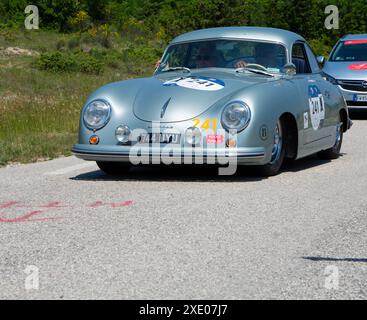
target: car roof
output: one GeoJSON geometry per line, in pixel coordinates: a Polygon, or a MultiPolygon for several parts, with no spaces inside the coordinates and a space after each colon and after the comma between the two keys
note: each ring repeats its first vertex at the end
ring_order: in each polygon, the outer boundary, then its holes
{"type": "Polygon", "coordinates": [[[284,45],[290,46],[296,41],[305,41],[305,39],[299,35],[290,31],[285,30],[281,29],[260,27],[223,27],[221,28],[215,28],[205,29],[189,32],[181,35],[175,38],[171,43],[172,44],[181,42],[196,41],[208,39],[224,38],[243,39],[248,39],[255,40],[276,42],[286,44],[284,45]]]}
{"type": "Polygon", "coordinates": [[[340,40],[344,41],[355,40],[366,40],[367,38],[367,34],[350,34],[345,36],[340,40]]]}

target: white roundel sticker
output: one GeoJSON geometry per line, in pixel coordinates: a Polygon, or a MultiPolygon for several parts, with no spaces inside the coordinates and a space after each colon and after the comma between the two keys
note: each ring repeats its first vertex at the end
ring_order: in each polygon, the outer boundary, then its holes
{"type": "Polygon", "coordinates": [[[225,87],[225,83],[222,81],[217,79],[204,77],[180,77],[182,78],[178,78],[165,82],[162,86],[168,87],[172,87],[177,86],[186,88],[191,89],[205,91],[217,91],[222,89],[225,87]]]}
{"type": "Polygon", "coordinates": [[[322,127],[325,117],[325,109],[324,98],[319,88],[315,85],[310,85],[309,88],[309,101],[310,115],[312,126],[314,130],[318,130],[322,127]]]}

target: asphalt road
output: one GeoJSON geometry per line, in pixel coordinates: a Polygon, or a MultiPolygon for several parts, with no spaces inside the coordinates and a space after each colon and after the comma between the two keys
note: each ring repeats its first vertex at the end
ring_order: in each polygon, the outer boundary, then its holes
{"type": "Polygon", "coordinates": [[[267,179],[258,178],[245,169],[233,176],[219,177],[216,170],[190,169],[147,168],[133,169],[126,177],[109,178],[99,171],[95,164],[84,162],[73,157],[40,163],[10,167],[0,169],[0,299],[105,299],[263,299],[267,298],[308,299],[367,299],[367,232],[366,228],[367,200],[367,120],[358,120],[345,138],[342,158],[331,162],[320,161],[313,157],[288,164],[281,175],[267,179]]]}

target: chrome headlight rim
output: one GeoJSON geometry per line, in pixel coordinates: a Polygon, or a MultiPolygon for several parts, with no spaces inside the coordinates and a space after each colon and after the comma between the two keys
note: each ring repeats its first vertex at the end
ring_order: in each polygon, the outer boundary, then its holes
{"type": "Polygon", "coordinates": [[[91,130],[94,131],[100,130],[106,126],[109,122],[111,118],[112,113],[112,109],[111,105],[107,100],[103,99],[96,99],[94,100],[93,100],[87,104],[83,111],[83,122],[86,127],[91,130]],[[99,125],[92,125],[89,123],[87,121],[85,117],[88,109],[93,103],[97,103],[95,102],[100,102],[104,104],[108,107],[108,113],[106,117],[104,122],[99,125]]]}
{"type": "Polygon", "coordinates": [[[249,125],[252,118],[252,113],[250,107],[244,102],[239,100],[235,100],[228,103],[227,103],[223,109],[221,117],[221,123],[223,128],[228,131],[235,130],[238,132],[240,132],[246,129],[249,125]],[[226,111],[235,104],[240,105],[245,109],[248,116],[245,122],[239,126],[231,126],[226,123],[225,119],[225,115],[226,111]]]}

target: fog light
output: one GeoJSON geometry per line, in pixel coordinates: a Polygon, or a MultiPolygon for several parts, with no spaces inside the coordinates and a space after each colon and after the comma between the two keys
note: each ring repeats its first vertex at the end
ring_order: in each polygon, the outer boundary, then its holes
{"type": "Polygon", "coordinates": [[[93,145],[97,145],[99,142],[99,137],[97,136],[92,136],[89,140],[90,144],[93,145]]]}
{"type": "Polygon", "coordinates": [[[117,140],[121,143],[125,143],[129,142],[129,139],[131,132],[130,128],[128,126],[124,125],[125,126],[120,126],[116,129],[115,134],[117,140]]]}
{"type": "Polygon", "coordinates": [[[200,129],[196,127],[191,127],[186,130],[185,137],[186,142],[191,145],[199,145],[202,139],[202,135],[200,129]]]}
{"type": "Polygon", "coordinates": [[[234,148],[238,145],[237,144],[236,140],[232,139],[228,139],[226,143],[227,147],[230,148],[234,148]]]}

